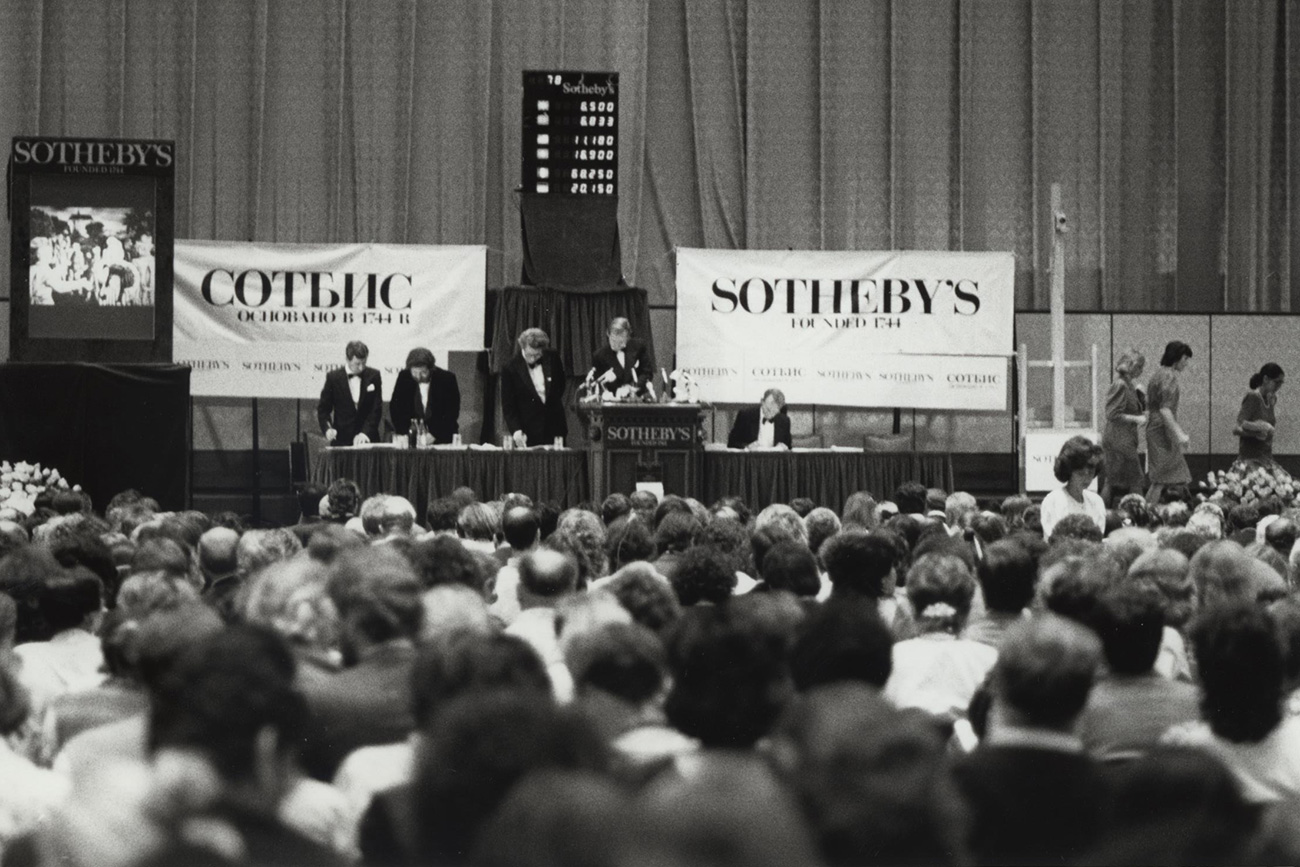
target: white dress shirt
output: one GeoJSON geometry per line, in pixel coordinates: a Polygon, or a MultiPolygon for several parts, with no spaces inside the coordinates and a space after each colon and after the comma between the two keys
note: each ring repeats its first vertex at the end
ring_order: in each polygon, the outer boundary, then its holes
{"type": "Polygon", "coordinates": [[[540,361],[536,365],[531,367],[529,371],[535,390],[540,400],[545,404],[546,396],[546,384],[544,368],[540,361]]]}
{"type": "Polygon", "coordinates": [[[418,383],[420,396],[421,406],[420,405],[421,412],[427,412],[429,404],[429,398],[430,382],[422,382],[418,383]]]}
{"type": "Polygon", "coordinates": [[[354,404],[358,406],[360,401],[362,380],[360,375],[348,375],[348,385],[354,404]]]}
{"type": "Polygon", "coordinates": [[[775,428],[773,420],[761,418],[758,438],[756,442],[759,446],[768,447],[773,447],[775,444],[775,428]]]}

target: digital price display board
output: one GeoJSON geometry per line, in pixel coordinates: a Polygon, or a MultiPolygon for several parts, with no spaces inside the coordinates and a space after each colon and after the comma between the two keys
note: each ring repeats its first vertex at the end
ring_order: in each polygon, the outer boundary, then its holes
{"type": "Polygon", "coordinates": [[[522,191],[528,193],[617,196],[618,138],[618,74],[610,72],[524,71],[523,77],[522,144],[522,191]]]}

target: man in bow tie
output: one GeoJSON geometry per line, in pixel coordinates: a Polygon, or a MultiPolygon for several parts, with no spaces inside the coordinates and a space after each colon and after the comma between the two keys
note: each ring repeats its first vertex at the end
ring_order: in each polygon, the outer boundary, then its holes
{"type": "Polygon", "coordinates": [[[390,414],[394,434],[407,434],[413,420],[422,418],[435,443],[444,444],[452,443],[454,435],[458,432],[458,419],[460,407],[460,394],[456,376],[449,371],[437,367],[433,354],[428,348],[419,347],[408,352],[405,369],[398,373],[390,401],[390,414]]]}
{"type": "Polygon", "coordinates": [[[592,356],[592,376],[607,391],[618,391],[621,387],[631,385],[638,392],[644,390],[646,382],[652,377],[653,365],[647,347],[643,341],[632,338],[629,320],[623,317],[612,319],[607,333],[608,345],[597,349],[592,356]]]}
{"type": "Polygon", "coordinates": [[[379,440],[379,428],[382,406],[382,378],[379,371],[367,367],[368,347],[360,341],[351,341],[346,346],[346,366],[328,372],[317,408],[318,421],[327,441],[334,445],[359,445],[379,440]]]}
{"type": "Polygon", "coordinates": [[[785,397],[782,391],[774,388],[766,390],[759,406],[748,407],[737,412],[728,440],[728,448],[790,448],[792,443],[789,418],[785,410],[785,397]]]}
{"type": "Polygon", "coordinates": [[[547,445],[568,433],[563,400],[566,382],[564,369],[558,353],[550,349],[549,336],[539,328],[528,328],[517,339],[518,351],[501,371],[501,388],[502,410],[506,427],[517,447],[547,445]]]}

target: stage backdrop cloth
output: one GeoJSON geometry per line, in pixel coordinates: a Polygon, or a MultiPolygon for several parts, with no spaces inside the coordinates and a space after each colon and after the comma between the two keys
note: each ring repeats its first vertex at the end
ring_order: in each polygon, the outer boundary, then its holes
{"type": "Polygon", "coordinates": [[[573,377],[582,378],[590,368],[593,351],[608,344],[607,330],[611,319],[622,316],[628,318],[633,334],[647,344],[651,358],[657,358],[650,326],[650,315],[646,290],[635,288],[599,293],[573,293],[549,287],[506,287],[500,291],[492,327],[491,370],[498,373],[515,353],[517,336],[528,327],[540,327],[549,335],[552,347],[558,351],[566,371],[573,377]]]}
{"type": "Polygon", "coordinates": [[[156,499],[165,511],[187,508],[190,368],[170,365],[107,365],[68,363],[13,363],[0,365],[0,459],[32,461],[56,468],[72,484],[80,484],[100,511],[116,493],[132,487],[156,499]]]}
{"type": "Polygon", "coordinates": [[[521,450],[509,451],[364,449],[320,449],[312,457],[312,480],[325,485],[338,478],[348,478],[357,483],[364,498],[385,492],[406,497],[417,509],[418,518],[422,523],[429,502],[450,493],[460,486],[470,486],[484,502],[511,492],[524,493],[538,501],[554,500],[566,509],[589,497],[587,452],[567,450],[521,450]]]}
{"type": "Polygon", "coordinates": [[[378,244],[319,245],[190,241],[175,242],[175,359],[193,367],[193,393],[203,396],[314,398],[319,396],[326,371],[345,365],[345,343],[360,339],[370,348],[369,365],[383,374],[384,398],[388,399],[410,349],[423,346],[433,350],[439,366],[447,367],[449,351],[482,350],[486,283],[486,247],[378,244]]]}
{"type": "Polygon", "coordinates": [[[898,407],[962,410],[1005,410],[1009,394],[1008,359],[1013,352],[1015,258],[1011,253],[963,252],[857,252],[700,250],[677,249],[677,364],[697,381],[702,398],[715,402],[748,404],[770,387],[781,388],[792,403],[839,406],[898,407]]]}
{"type": "Polygon", "coordinates": [[[740,496],[755,511],[773,503],[787,503],[795,497],[808,497],[818,505],[829,507],[838,513],[849,495],[858,491],[868,491],[878,500],[892,498],[893,492],[905,481],[918,481],[929,487],[953,490],[952,456],[946,453],[881,453],[816,450],[779,452],[705,452],[702,456],[702,502],[711,503],[724,496],[740,496]]]}
{"type": "Polygon", "coordinates": [[[529,285],[556,287],[573,292],[600,293],[626,288],[623,278],[617,217],[618,199],[614,196],[522,193],[520,199],[523,252],[522,282],[529,285]]]}

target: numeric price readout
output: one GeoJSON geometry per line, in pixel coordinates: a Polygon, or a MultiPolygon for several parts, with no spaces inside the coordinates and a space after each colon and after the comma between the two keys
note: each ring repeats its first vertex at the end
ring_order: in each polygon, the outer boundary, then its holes
{"type": "Polygon", "coordinates": [[[525,71],[523,77],[522,134],[522,191],[528,193],[617,196],[618,138],[618,74],[613,72],[525,71]]]}

